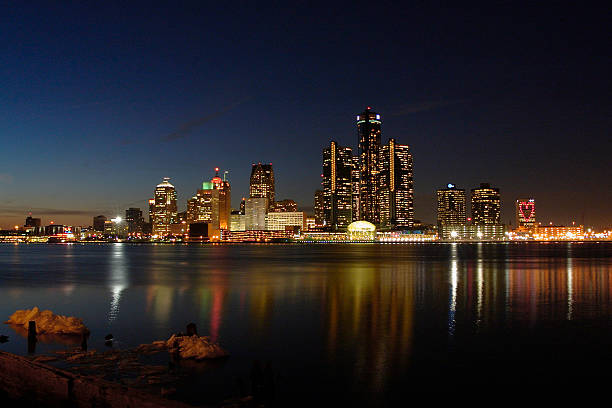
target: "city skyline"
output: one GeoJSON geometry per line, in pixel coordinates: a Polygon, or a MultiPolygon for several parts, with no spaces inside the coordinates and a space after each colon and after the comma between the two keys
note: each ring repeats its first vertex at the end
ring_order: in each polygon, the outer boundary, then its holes
{"type": "Polygon", "coordinates": [[[166,12],[143,15],[138,7],[47,5],[20,4],[5,8],[0,33],[4,39],[3,95],[0,113],[4,156],[0,168],[0,227],[20,226],[28,212],[48,223],[90,225],[92,216],[103,214],[110,219],[135,206],[146,213],[152,185],[170,176],[178,194],[179,211],[183,211],[187,200],[215,166],[228,170],[233,192],[232,208],[238,208],[239,198],[247,196],[251,163],[274,163],[278,197],[294,199],[300,208],[312,213],[313,192],[320,187],[320,151],[333,140],[358,152],[353,115],[369,105],[384,117],[383,136],[409,145],[414,158],[414,219],[436,223],[436,189],[451,182],[470,190],[484,181],[501,189],[503,223],[515,222],[515,200],[531,196],[538,202],[538,220],[560,224],[578,223],[603,227],[612,224],[608,207],[612,194],[606,187],[610,176],[609,58],[602,47],[605,37],[588,5],[531,5],[527,13],[510,5],[458,10],[427,5],[399,10],[381,7],[373,23],[360,8],[334,5],[325,8],[248,6],[235,11],[196,7],[161,7],[166,12]],[[36,29],[22,30],[24,21],[36,29]],[[362,58],[363,50],[368,50],[372,58],[362,58]]]}

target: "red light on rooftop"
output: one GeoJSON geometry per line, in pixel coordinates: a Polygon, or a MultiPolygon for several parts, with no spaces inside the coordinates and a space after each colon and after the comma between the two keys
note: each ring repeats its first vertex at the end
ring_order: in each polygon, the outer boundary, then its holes
{"type": "Polygon", "coordinates": [[[218,167],[217,167],[215,167],[215,171],[217,171],[218,173],[219,169],[218,167]]]}

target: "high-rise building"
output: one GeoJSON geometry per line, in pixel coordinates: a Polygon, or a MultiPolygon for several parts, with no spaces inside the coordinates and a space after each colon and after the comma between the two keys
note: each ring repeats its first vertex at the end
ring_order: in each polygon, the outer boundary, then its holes
{"type": "Polygon", "coordinates": [[[245,226],[246,230],[265,230],[266,227],[265,222],[268,205],[267,199],[264,197],[254,197],[246,200],[245,207],[245,226]]]}
{"type": "Polygon", "coordinates": [[[487,183],[481,183],[479,188],[471,189],[472,221],[474,225],[488,225],[501,224],[501,202],[499,189],[492,187],[487,183]]]}
{"type": "Polygon", "coordinates": [[[380,183],[379,188],[380,225],[384,227],[399,228],[412,228],[414,223],[414,212],[413,199],[414,195],[413,182],[413,162],[411,153],[408,145],[398,145],[394,139],[390,139],[388,144],[381,146],[379,161],[380,165],[379,176],[380,183]]]}
{"type": "Polygon", "coordinates": [[[460,189],[450,182],[446,188],[437,190],[437,222],[438,226],[455,225],[462,225],[466,224],[466,193],[464,189],[460,189]]]}
{"type": "Polygon", "coordinates": [[[176,223],[177,219],[177,204],[175,187],[169,182],[170,178],[164,178],[162,182],[156,186],[154,194],[153,224],[152,227],[153,234],[163,236],[168,235],[170,224],[176,223]]]}
{"type": "Polygon", "coordinates": [[[323,190],[316,190],[314,197],[314,208],[313,206],[314,212],[315,224],[318,226],[323,226],[325,217],[324,210],[324,194],[323,190]]]}
{"type": "Polygon", "coordinates": [[[240,206],[240,213],[244,215],[245,213],[246,200],[244,197],[241,199],[240,206]]]}
{"type": "Polygon", "coordinates": [[[211,224],[209,231],[215,232],[221,229],[227,230],[229,227],[231,208],[231,191],[229,182],[220,178],[218,174],[219,169],[215,168],[215,175],[210,182],[202,182],[202,188],[197,191],[195,196],[188,200],[186,222],[189,224],[201,222],[211,224]]]}
{"type": "Polygon", "coordinates": [[[217,230],[220,228],[219,209],[220,208],[219,199],[220,191],[214,187],[212,182],[202,182],[202,188],[198,190],[195,196],[188,200],[187,205],[187,223],[192,223],[201,222],[211,224],[213,229],[217,230]]]}
{"type": "Polygon", "coordinates": [[[520,199],[516,200],[516,217],[517,227],[532,228],[536,225],[536,220],[535,201],[532,197],[528,199],[520,199]]]}
{"type": "Polygon", "coordinates": [[[34,218],[30,215],[26,218],[24,227],[41,227],[41,218],[34,218]]]}
{"type": "Polygon", "coordinates": [[[260,163],[252,165],[252,170],[250,178],[250,198],[266,198],[269,206],[270,206],[274,203],[275,195],[274,174],[272,164],[265,164],[260,163]]]}
{"type": "Polygon", "coordinates": [[[357,115],[357,126],[359,142],[360,180],[359,178],[360,192],[359,204],[360,206],[360,219],[376,224],[380,223],[379,194],[379,160],[381,137],[381,116],[367,107],[365,111],[357,115]]]}
{"type": "Polygon", "coordinates": [[[353,169],[352,148],[339,146],[335,141],[332,141],[329,147],[323,150],[323,176],[322,183],[324,195],[324,226],[332,231],[343,230],[352,222],[352,171],[353,169]]]}
{"type": "Polygon", "coordinates": [[[128,208],[125,212],[125,221],[127,224],[128,229],[128,233],[132,234],[137,233],[143,233],[143,228],[144,220],[142,214],[142,210],[139,208],[128,208]]]}
{"type": "Polygon", "coordinates": [[[297,204],[294,200],[289,199],[273,202],[270,208],[269,212],[297,212],[298,208],[297,204]]]}
{"type": "Polygon", "coordinates": [[[219,228],[225,230],[229,230],[229,219],[231,211],[231,189],[229,181],[227,181],[225,176],[226,172],[225,171],[223,179],[221,179],[218,174],[219,170],[218,166],[215,170],[215,176],[211,181],[213,188],[219,190],[219,228]]]}
{"type": "Polygon", "coordinates": [[[107,221],[107,217],[103,215],[93,216],[93,230],[103,232],[105,229],[105,222],[107,221]]]}
{"type": "Polygon", "coordinates": [[[351,179],[352,199],[352,221],[359,221],[361,212],[360,203],[360,175],[359,156],[353,156],[352,159],[353,164],[352,171],[351,179]]]}

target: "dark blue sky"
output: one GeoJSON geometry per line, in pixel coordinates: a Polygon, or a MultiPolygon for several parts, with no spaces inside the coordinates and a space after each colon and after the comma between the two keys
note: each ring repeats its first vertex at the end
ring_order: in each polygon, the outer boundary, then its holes
{"type": "Polygon", "coordinates": [[[425,2],[398,8],[374,2],[338,4],[300,2],[291,4],[202,2],[87,4],[83,2],[16,2],[0,12],[0,226],[20,224],[29,210],[47,222],[90,224],[94,214],[114,215],[133,205],[143,208],[161,178],[168,175],[177,188],[180,210],[204,179],[209,179],[215,166],[229,170],[234,206],[247,193],[251,162],[273,162],[278,199],[293,198],[304,208],[311,209],[313,193],[320,183],[321,151],[331,139],[356,148],[355,114],[369,104],[383,116],[383,140],[393,137],[412,146],[415,166],[416,218],[435,221],[435,190],[451,182],[468,189],[487,181],[500,188],[504,202],[504,223],[512,219],[513,201],[520,196],[535,196],[539,221],[565,223],[575,220],[597,225],[612,225],[611,106],[610,10],[580,3],[503,3],[461,8],[425,2]]]}

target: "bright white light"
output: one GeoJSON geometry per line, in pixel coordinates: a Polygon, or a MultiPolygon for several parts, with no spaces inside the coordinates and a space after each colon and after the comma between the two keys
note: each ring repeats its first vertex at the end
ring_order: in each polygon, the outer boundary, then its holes
{"type": "Polygon", "coordinates": [[[458,234],[457,231],[452,231],[450,235],[453,238],[457,238],[458,234]]]}
{"type": "Polygon", "coordinates": [[[481,238],[483,237],[483,233],[479,231],[477,234],[478,238],[482,239],[481,238]]]}

